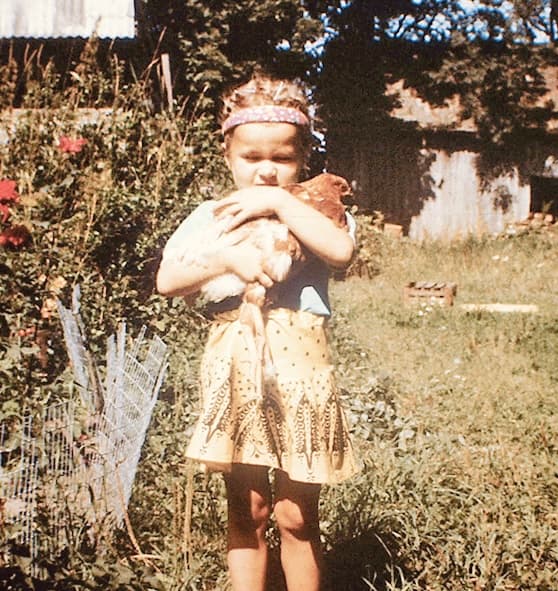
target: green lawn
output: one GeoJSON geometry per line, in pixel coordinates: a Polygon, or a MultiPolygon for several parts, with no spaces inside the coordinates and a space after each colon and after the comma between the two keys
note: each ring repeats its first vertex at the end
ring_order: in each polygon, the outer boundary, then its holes
{"type": "MultiPolygon", "coordinates": [[[[555,367],[558,349],[558,232],[515,237],[468,241],[451,244],[418,244],[370,233],[363,245],[368,257],[368,274],[333,282],[332,293],[335,314],[331,322],[331,344],[338,370],[339,385],[363,470],[351,481],[324,490],[321,509],[323,539],[332,591],[388,590],[473,591],[556,591],[558,578],[558,381],[555,367]],[[402,305],[404,284],[421,280],[456,282],[458,295],[452,307],[402,305]],[[465,312],[461,303],[497,303],[538,305],[538,313],[465,312]]],[[[229,591],[225,562],[225,504],[221,478],[197,476],[182,458],[189,426],[195,419],[195,342],[190,343],[188,365],[173,359],[168,391],[163,394],[149,436],[130,509],[133,523],[143,551],[149,553],[162,589],[229,591]],[[192,501],[190,528],[186,519],[192,501]]],[[[284,591],[277,567],[269,591],[284,591]]],[[[276,532],[272,529],[269,536],[274,550],[272,565],[276,566],[276,532]]]]}

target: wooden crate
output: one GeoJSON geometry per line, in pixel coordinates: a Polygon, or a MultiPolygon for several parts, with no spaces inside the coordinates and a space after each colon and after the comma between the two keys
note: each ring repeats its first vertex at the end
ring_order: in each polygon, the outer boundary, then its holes
{"type": "Polygon", "coordinates": [[[450,282],[433,282],[421,281],[419,282],[410,282],[404,288],[404,302],[408,305],[429,305],[431,304],[445,306],[452,306],[457,292],[457,284],[450,282]]]}

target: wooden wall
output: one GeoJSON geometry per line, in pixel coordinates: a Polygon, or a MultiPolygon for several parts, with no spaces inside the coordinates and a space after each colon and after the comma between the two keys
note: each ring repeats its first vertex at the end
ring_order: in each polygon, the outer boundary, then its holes
{"type": "Polygon", "coordinates": [[[500,151],[497,161],[487,165],[490,158],[483,154],[483,147],[472,134],[446,132],[442,134],[407,132],[399,126],[391,129],[376,130],[367,137],[349,142],[341,135],[328,139],[328,169],[349,178],[356,187],[356,200],[362,211],[379,210],[384,214],[386,221],[402,225],[405,233],[415,240],[434,239],[450,240],[471,235],[493,234],[503,232],[507,224],[523,220],[528,216],[531,206],[531,180],[540,175],[551,178],[553,174],[544,164],[551,158],[558,158],[558,143],[555,138],[533,139],[512,149],[500,151]]]}

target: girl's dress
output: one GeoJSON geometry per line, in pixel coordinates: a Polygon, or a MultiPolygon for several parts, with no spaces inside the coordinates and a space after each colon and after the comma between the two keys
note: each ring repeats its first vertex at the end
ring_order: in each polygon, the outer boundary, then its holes
{"type": "MultiPolygon", "coordinates": [[[[310,483],[337,483],[352,476],[357,470],[347,425],[339,400],[329,356],[325,328],[330,312],[327,287],[329,273],[326,265],[318,259],[312,259],[298,275],[279,285],[279,293],[272,308],[264,310],[266,337],[275,372],[261,389],[254,373],[253,334],[250,328],[240,321],[236,298],[211,306],[213,320],[201,362],[200,376],[201,412],[186,455],[201,462],[207,469],[226,471],[235,463],[257,465],[284,470],[292,480],[310,483]]],[[[189,243],[194,233],[204,236],[211,221],[215,201],[208,201],[201,204],[178,228],[165,246],[163,258],[171,257],[187,236],[189,243]]],[[[354,237],[354,220],[348,216],[350,229],[354,237]]]]}

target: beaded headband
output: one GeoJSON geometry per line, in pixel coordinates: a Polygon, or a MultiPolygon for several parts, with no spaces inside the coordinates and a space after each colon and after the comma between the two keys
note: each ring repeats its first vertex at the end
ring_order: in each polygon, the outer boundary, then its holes
{"type": "Polygon", "coordinates": [[[289,123],[301,126],[309,126],[309,121],[305,114],[296,108],[271,105],[263,105],[259,106],[251,107],[241,109],[231,114],[222,124],[222,133],[225,134],[231,129],[242,124],[253,123],[266,123],[270,122],[285,123],[289,123]]]}

